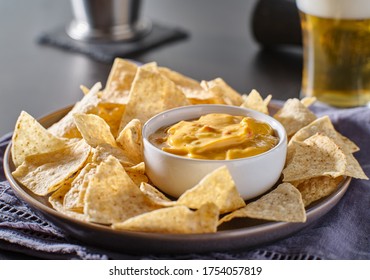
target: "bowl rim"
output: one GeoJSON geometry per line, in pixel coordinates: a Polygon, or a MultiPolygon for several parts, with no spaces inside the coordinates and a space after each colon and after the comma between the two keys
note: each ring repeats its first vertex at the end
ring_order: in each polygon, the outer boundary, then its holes
{"type": "MultiPolygon", "coordinates": [[[[252,109],[232,105],[216,104],[198,104],[196,105],[191,105],[173,108],[159,113],[147,120],[143,126],[142,130],[142,134],[144,146],[148,145],[153,148],[159,153],[164,156],[167,156],[172,158],[179,159],[186,161],[198,162],[203,163],[216,163],[233,162],[251,160],[257,159],[263,157],[281,147],[284,145],[287,146],[287,136],[286,131],[283,125],[277,120],[271,116],[252,109]],[[190,108],[195,108],[200,108],[204,107],[209,108],[216,108],[227,107],[231,109],[236,109],[255,114],[259,115],[261,118],[265,118],[269,121],[265,121],[271,126],[271,122],[275,123],[278,126],[282,133],[282,135],[277,135],[279,136],[279,140],[278,144],[271,149],[267,151],[257,155],[248,157],[233,159],[225,160],[202,159],[194,158],[190,158],[169,153],[162,150],[157,147],[150,142],[148,138],[149,135],[146,135],[146,131],[150,125],[151,122],[159,118],[165,114],[171,114],[178,111],[182,110],[186,110],[190,108]]],[[[278,130],[274,127],[273,127],[274,131],[278,130]]]]}

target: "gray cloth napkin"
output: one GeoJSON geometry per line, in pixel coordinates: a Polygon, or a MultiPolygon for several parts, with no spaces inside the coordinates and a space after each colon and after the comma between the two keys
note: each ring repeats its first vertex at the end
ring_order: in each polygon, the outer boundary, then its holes
{"type": "Polygon", "coordinates": [[[187,38],[188,36],[187,32],[179,28],[166,26],[155,23],[153,23],[151,32],[147,35],[139,40],[131,41],[103,42],[91,42],[89,43],[72,39],[66,34],[65,29],[61,27],[41,34],[38,38],[38,43],[56,47],[73,52],[76,52],[84,54],[98,61],[108,63],[112,63],[116,57],[131,57],[157,47],[179,40],[187,38]]]}
{"type": "MultiPolygon", "coordinates": [[[[1,164],[0,171],[0,231],[0,248],[10,251],[21,252],[38,258],[55,259],[278,259],[282,260],[289,259],[370,259],[370,181],[353,179],[346,193],[339,203],[326,215],[309,226],[292,236],[270,244],[266,244],[253,249],[230,252],[212,252],[204,254],[169,255],[157,255],[153,254],[139,255],[132,255],[125,252],[113,252],[81,243],[68,236],[55,226],[35,213],[22,201],[16,197],[4,176],[1,164]]],[[[355,155],[369,178],[370,176],[370,108],[365,107],[349,109],[337,109],[321,104],[317,104],[311,108],[318,116],[329,115],[338,131],[353,140],[361,149],[355,155]]],[[[5,148],[10,139],[9,135],[2,138],[0,143],[0,160],[2,161],[5,148]]]]}

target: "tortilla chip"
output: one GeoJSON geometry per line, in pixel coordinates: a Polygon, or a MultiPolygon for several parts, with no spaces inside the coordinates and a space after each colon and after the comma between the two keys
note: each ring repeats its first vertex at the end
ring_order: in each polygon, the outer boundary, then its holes
{"type": "Polygon", "coordinates": [[[321,176],[301,181],[293,182],[292,183],[299,191],[301,193],[303,202],[305,207],[309,206],[312,203],[331,194],[338,189],[338,185],[344,178],[341,176],[334,178],[327,176],[321,176]]]}
{"type": "Polygon", "coordinates": [[[148,183],[149,181],[148,177],[144,174],[142,174],[135,172],[127,172],[128,175],[135,184],[139,187],[141,184],[142,183],[148,183]]]}
{"type": "Polygon", "coordinates": [[[270,101],[272,96],[271,95],[267,96],[265,100],[264,101],[262,97],[259,93],[259,92],[254,89],[250,92],[250,93],[245,99],[244,97],[244,102],[239,106],[246,108],[252,109],[268,115],[269,113],[268,109],[268,105],[270,101]]]}
{"type": "Polygon", "coordinates": [[[98,145],[93,151],[92,160],[93,163],[99,164],[104,161],[110,156],[113,156],[118,159],[122,166],[125,167],[129,167],[134,166],[134,163],[129,160],[121,148],[117,147],[114,147],[108,144],[100,144],[102,145],[98,145]]]}
{"type": "Polygon", "coordinates": [[[336,131],[329,117],[328,116],[324,116],[317,119],[308,125],[302,128],[294,134],[290,141],[303,141],[317,133],[325,135],[332,139],[342,150],[349,153],[353,153],[359,151],[359,147],[353,142],[349,139],[336,131]]]}
{"type": "Polygon", "coordinates": [[[317,100],[317,98],[315,97],[310,97],[308,96],[303,98],[299,101],[306,107],[308,107],[315,103],[317,100]]]}
{"type": "Polygon", "coordinates": [[[116,58],[114,62],[107,81],[105,89],[102,95],[102,99],[114,103],[126,104],[128,101],[129,92],[137,70],[138,66],[134,63],[124,59],[116,58]]]}
{"type": "Polygon", "coordinates": [[[143,123],[153,116],[165,110],[190,104],[183,93],[176,86],[172,81],[155,72],[146,70],[140,67],[137,72],[131,88],[129,99],[121,121],[120,131],[133,119],[137,118],[143,123]]]}
{"type": "Polygon", "coordinates": [[[219,97],[220,97],[224,100],[225,104],[230,105],[240,106],[243,102],[243,99],[241,95],[232,88],[221,78],[216,78],[216,79],[209,81],[203,81],[202,80],[201,85],[205,91],[211,92],[214,96],[219,97]]]}
{"type": "Polygon", "coordinates": [[[89,181],[91,177],[96,171],[97,164],[92,163],[88,163],[79,173],[76,177],[72,182],[69,190],[64,194],[64,200],[63,204],[65,209],[79,212],[83,212],[84,203],[84,199],[86,191],[89,181]]]}
{"type": "Polygon", "coordinates": [[[118,144],[125,154],[133,163],[137,164],[143,161],[143,150],[142,129],[142,125],[139,119],[133,119],[126,125],[120,133],[116,140],[118,144]]]}
{"type": "Polygon", "coordinates": [[[211,233],[216,232],[219,213],[217,206],[211,203],[203,205],[197,211],[193,211],[184,206],[178,206],[161,209],[132,218],[122,223],[117,223],[112,225],[113,228],[119,230],[123,230],[147,232],[168,233],[178,234],[199,233],[211,233]]]}
{"type": "Polygon", "coordinates": [[[98,223],[107,224],[122,222],[132,217],[140,214],[158,209],[157,205],[152,204],[150,200],[144,195],[127,174],[122,166],[116,158],[110,156],[107,160],[101,163],[97,168],[95,174],[92,175],[86,191],[85,197],[84,212],[87,216],[89,221],[98,223]]]}
{"type": "Polygon", "coordinates": [[[128,172],[136,173],[144,175],[145,173],[145,164],[144,162],[140,162],[140,163],[133,166],[125,167],[125,171],[128,172]]]}
{"type": "Polygon", "coordinates": [[[67,143],[64,139],[57,138],[49,132],[36,120],[30,115],[23,110],[18,118],[12,138],[12,145],[11,149],[12,159],[15,166],[16,167],[20,166],[28,155],[38,154],[55,151],[66,147],[67,143]]]}
{"type": "Polygon", "coordinates": [[[274,221],[293,222],[306,222],[306,213],[300,192],[290,183],[282,183],[275,189],[255,201],[248,204],[245,207],[235,211],[230,214],[225,216],[219,221],[219,225],[235,218],[242,218],[246,217],[250,218],[274,221]]]}
{"type": "Polygon", "coordinates": [[[158,69],[160,74],[164,76],[174,82],[178,88],[182,90],[182,91],[186,96],[187,98],[202,99],[207,99],[213,97],[209,94],[208,93],[208,98],[204,98],[204,95],[206,92],[201,86],[199,81],[193,79],[186,76],[182,74],[165,67],[159,67],[158,69]]]}
{"type": "Polygon", "coordinates": [[[87,221],[86,217],[83,213],[69,210],[64,207],[63,203],[65,195],[69,190],[70,188],[71,180],[69,180],[66,182],[48,198],[49,202],[55,210],[64,214],[72,218],[83,221],[87,221]]]}
{"type": "Polygon", "coordinates": [[[114,147],[117,146],[116,142],[112,134],[108,125],[103,119],[96,115],[90,114],[79,114],[77,113],[73,115],[76,125],[82,136],[89,145],[94,148],[100,145],[104,144],[108,144],[114,147]]]}
{"type": "Polygon", "coordinates": [[[295,146],[295,151],[294,156],[291,161],[282,172],[284,176],[283,182],[289,182],[308,179],[321,176],[330,176],[334,178],[345,174],[347,165],[346,155],[344,153],[329,137],[318,134],[315,135],[307,139],[303,142],[292,142],[295,146]]]}
{"type": "Polygon", "coordinates": [[[156,62],[150,62],[145,64],[139,67],[142,69],[146,69],[145,70],[154,72],[159,73],[158,66],[156,62]]]}
{"type": "Polygon", "coordinates": [[[103,119],[109,125],[110,129],[111,132],[114,137],[117,137],[120,124],[122,117],[126,107],[124,104],[101,102],[98,106],[98,111],[97,115],[103,119]]]}
{"type": "Polygon", "coordinates": [[[245,203],[238,192],[234,182],[226,166],[222,166],[204,177],[198,184],[181,195],[175,204],[184,205],[190,208],[197,209],[206,203],[215,203],[220,210],[221,214],[233,211],[237,209],[245,206],[245,203]]]}
{"type": "Polygon", "coordinates": [[[300,129],[305,126],[309,124],[316,119],[316,116],[308,109],[301,103],[299,99],[293,98],[295,99],[288,99],[285,103],[283,107],[274,115],[274,118],[278,120],[284,127],[286,131],[288,137],[290,137],[300,129]]]}
{"type": "Polygon", "coordinates": [[[60,185],[82,168],[89,156],[91,147],[83,140],[62,149],[56,151],[28,156],[26,159],[12,174],[16,179],[34,193],[41,196],[46,195],[54,191],[60,187],[60,185]]]}
{"type": "Polygon", "coordinates": [[[74,120],[73,115],[77,113],[92,114],[98,114],[98,105],[100,101],[99,94],[101,87],[101,83],[96,83],[91,89],[89,93],[84,96],[81,100],[75,104],[71,111],[59,121],[53,124],[48,130],[53,134],[59,137],[72,138],[81,138],[81,135],[77,128],[74,120]]]}
{"type": "Polygon", "coordinates": [[[176,203],[165,196],[165,195],[156,188],[149,184],[143,182],[140,186],[140,190],[155,204],[163,206],[174,206],[175,204],[176,203]]]}

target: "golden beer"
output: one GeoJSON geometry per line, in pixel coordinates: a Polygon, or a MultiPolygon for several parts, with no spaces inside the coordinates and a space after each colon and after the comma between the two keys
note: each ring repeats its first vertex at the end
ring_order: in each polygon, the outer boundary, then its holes
{"type": "Polygon", "coordinates": [[[319,100],[328,104],[341,107],[348,107],[365,105],[370,103],[370,0],[296,0],[300,11],[304,47],[303,58],[302,96],[315,96],[319,100]]]}

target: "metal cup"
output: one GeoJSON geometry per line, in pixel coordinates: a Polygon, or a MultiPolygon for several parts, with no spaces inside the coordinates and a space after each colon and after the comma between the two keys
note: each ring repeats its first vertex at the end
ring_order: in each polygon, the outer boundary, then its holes
{"type": "Polygon", "coordinates": [[[68,26],[66,30],[67,34],[73,39],[85,41],[108,41],[135,40],[141,38],[150,32],[151,28],[151,24],[149,21],[141,20],[139,15],[141,0],[71,0],[72,7],[74,18],[68,26]]]}

